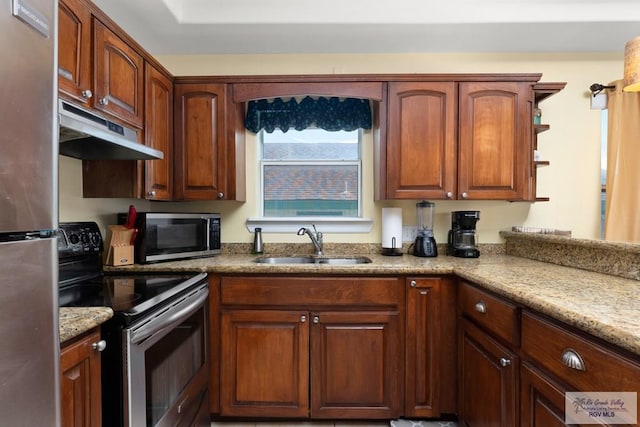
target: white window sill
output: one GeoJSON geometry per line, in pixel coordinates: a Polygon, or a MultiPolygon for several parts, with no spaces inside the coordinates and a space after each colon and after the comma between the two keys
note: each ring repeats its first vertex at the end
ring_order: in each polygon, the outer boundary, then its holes
{"type": "Polygon", "coordinates": [[[296,217],[280,217],[276,218],[264,217],[257,217],[253,218],[248,218],[246,224],[247,228],[250,232],[254,232],[256,227],[262,228],[262,233],[295,233],[302,227],[312,228],[314,224],[317,230],[324,233],[367,233],[371,231],[373,224],[373,220],[368,218],[343,218],[309,217],[304,218],[296,217]]]}

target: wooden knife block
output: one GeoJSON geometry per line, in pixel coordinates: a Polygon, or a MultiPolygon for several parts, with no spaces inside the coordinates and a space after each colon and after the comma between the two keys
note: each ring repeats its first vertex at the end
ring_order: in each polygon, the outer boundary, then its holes
{"type": "Polygon", "coordinates": [[[109,228],[109,232],[108,247],[103,260],[105,265],[115,266],[132,265],[134,262],[134,248],[131,242],[132,236],[133,238],[134,229],[127,229],[126,227],[119,225],[111,225],[109,228]]]}

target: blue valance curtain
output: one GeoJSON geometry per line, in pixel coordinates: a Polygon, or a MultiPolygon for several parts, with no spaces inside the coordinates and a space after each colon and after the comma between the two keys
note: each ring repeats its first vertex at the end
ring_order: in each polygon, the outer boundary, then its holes
{"type": "Polygon", "coordinates": [[[360,128],[365,129],[372,129],[372,120],[370,102],[366,99],[327,97],[313,98],[308,96],[299,101],[293,98],[287,101],[280,98],[255,100],[248,102],[245,124],[246,129],[256,133],[263,129],[268,133],[272,133],[276,128],[286,133],[290,128],[300,131],[311,127],[315,127],[330,131],[337,131],[341,130],[352,131],[360,128]]]}

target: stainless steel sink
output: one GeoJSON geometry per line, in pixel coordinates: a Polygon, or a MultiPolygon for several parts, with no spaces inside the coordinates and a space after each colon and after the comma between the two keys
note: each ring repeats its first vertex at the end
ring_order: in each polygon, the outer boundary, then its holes
{"type": "Polygon", "coordinates": [[[322,256],[318,257],[314,256],[275,256],[273,257],[260,257],[255,259],[255,263],[270,264],[319,264],[342,265],[350,265],[370,263],[372,262],[370,258],[364,257],[322,256]]]}

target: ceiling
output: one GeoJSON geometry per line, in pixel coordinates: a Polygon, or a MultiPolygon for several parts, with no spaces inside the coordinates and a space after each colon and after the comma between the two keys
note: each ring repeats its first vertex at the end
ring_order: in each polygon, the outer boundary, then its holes
{"type": "Polygon", "coordinates": [[[494,52],[622,52],[626,41],[640,35],[640,0],[449,0],[438,2],[431,0],[395,0],[391,2],[378,0],[103,0],[92,0],[152,55],[193,54],[333,53],[494,52]]]}

